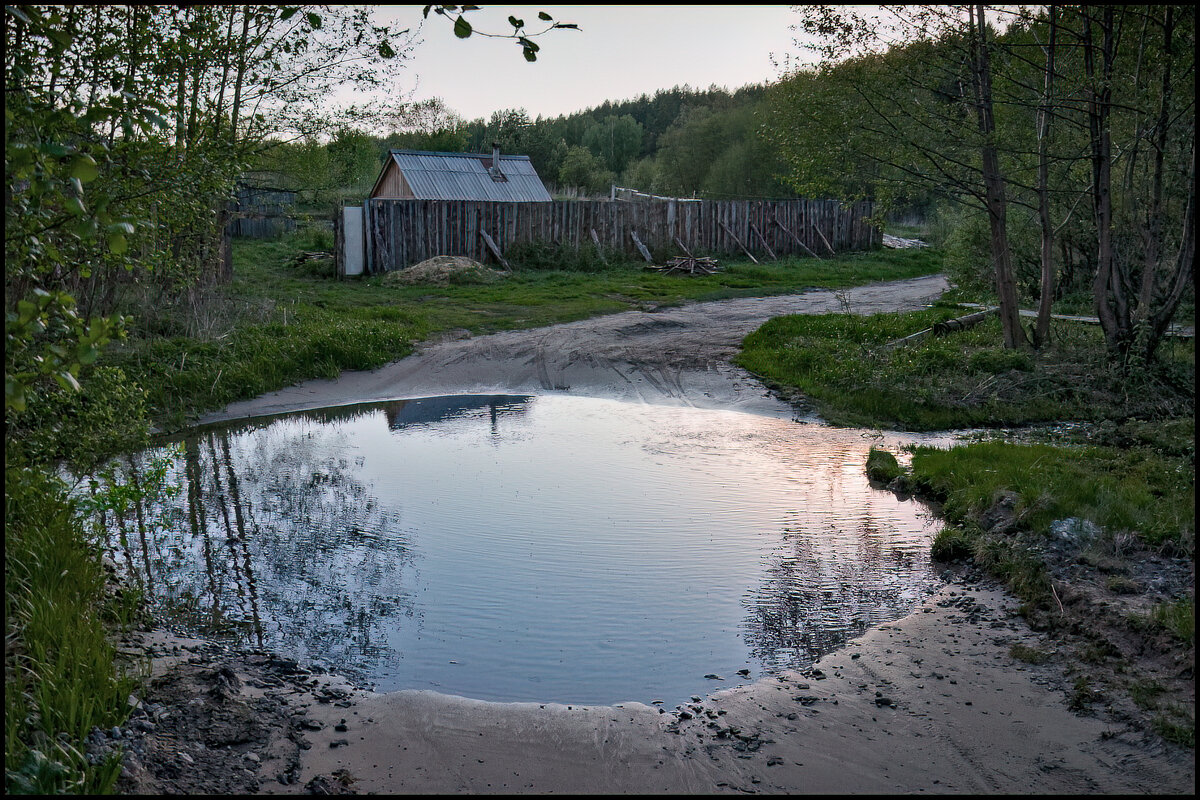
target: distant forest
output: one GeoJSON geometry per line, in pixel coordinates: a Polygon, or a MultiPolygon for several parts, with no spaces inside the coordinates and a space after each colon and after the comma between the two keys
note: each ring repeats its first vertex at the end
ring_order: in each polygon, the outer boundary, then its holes
{"type": "Polygon", "coordinates": [[[351,127],[340,128],[327,140],[309,139],[279,144],[264,151],[257,162],[258,169],[288,181],[308,203],[322,207],[330,203],[360,201],[370,189],[390,148],[453,152],[489,152],[496,141],[504,153],[529,155],[542,181],[558,196],[608,197],[612,184],[661,195],[711,198],[775,198],[796,196],[779,176],[787,174],[777,147],[761,133],[767,110],[767,85],[751,85],[732,92],[716,87],[703,90],[678,87],[623,101],[608,101],[596,107],[564,116],[531,119],[522,108],[494,112],[490,118],[466,121],[435,100],[408,105],[396,115],[396,130],[384,137],[351,127]]]}

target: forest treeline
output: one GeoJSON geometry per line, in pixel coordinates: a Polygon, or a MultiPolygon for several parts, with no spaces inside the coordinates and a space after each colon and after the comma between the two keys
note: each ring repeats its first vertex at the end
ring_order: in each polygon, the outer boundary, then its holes
{"type": "Polygon", "coordinates": [[[309,201],[319,205],[361,201],[378,176],[388,149],[489,153],[496,142],[504,153],[528,155],[542,180],[563,196],[609,197],[612,184],[661,195],[712,198],[775,198],[796,196],[783,179],[784,167],[778,146],[761,133],[768,113],[766,84],[735,89],[677,87],[556,117],[532,119],[523,108],[494,111],[487,119],[464,120],[438,99],[396,106],[391,115],[395,129],[385,134],[373,133],[361,126],[347,125],[327,134],[282,143],[263,151],[257,167],[283,177],[309,201]]]}

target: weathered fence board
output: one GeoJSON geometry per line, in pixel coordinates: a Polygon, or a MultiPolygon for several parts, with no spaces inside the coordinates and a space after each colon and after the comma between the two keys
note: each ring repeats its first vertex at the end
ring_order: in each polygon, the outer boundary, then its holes
{"type": "Polygon", "coordinates": [[[557,201],[546,203],[504,203],[476,201],[406,200],[372,199],[363,204],[367,272],[378,273],[400,269],[437,255],[465,256],[484,263],[495,259],[481,234],[487,233],[502,255],[513,245],[541,241],[574,248],[600,246],[637,256],[634,234],[652,251],[678,253],[677,239],[696,255],[759,253],[773,259],[788,255],[811,255],[817,249],[836,251],[870,249],[877,238],[865,220],[872,214],[869,202],[846,205],[830,200],[656,202],[594,201],[557,201]]]}

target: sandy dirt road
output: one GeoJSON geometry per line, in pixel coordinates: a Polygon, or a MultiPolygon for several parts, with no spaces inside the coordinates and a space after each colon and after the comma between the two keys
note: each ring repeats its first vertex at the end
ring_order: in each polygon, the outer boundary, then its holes
{"type": "Polygon", "coordinates": [[[770,413],[790,413],[790,409],[770,394],[751,375],[729,363],[744,337],[770,318],[786,314],[838,312],[847,308],[856,313],[916,310],[935,300],[948,287],[942,276],[929,276],[909,280],[875,284],[839,291],[815,291],[803,294],[686,304],[650,312],[631,311],[548,327],[421,344],[413,355],[373,371],[343,373],[337,380],[313,380],[226,407],[199,420],[203,423],[360,402],[449,394],[566,393],[602,398],[770,413]]]}
{"type": "MultiPolygon", "coordinates": [[[[529,703],[491,703],[416,690],[379,695],[345,686],[331,694],[328,679],[263,678],[252,659],[200,649],[174,651],[211,678],[227,667],[241,676],[238,692],[207,692],[231,708],[264,700],[263,685],[285,686],[265,691],[281,720],[253,755],[229,750],[231,769],[258,792],[455,793],[1192,793],[1195,785],[1193,754],[1109,718],[1077,715],[1067,707],[1070,686],[1059,665],[1034,666],[1017,661],[1008,652],[1014,643],[1054,649],[1015,614],[1015,601],[977,576],[953,578],[908,617],[869,632],[819,661],[814,671],[713,682],[713,693],[689,705],[663,710],[638,703],[598,707],[529,703]]],[[[335,381],[311,381],[209,414],[204,423],[357,402],[458,393],[576,393],[591,396],[779,414],[793,413],[748,374],[728,364],[741,339],[768,318],[788,313],[895,311],[921,308],[947,287],[937,276],[833,292],[688,305],[651,312],[629,312],[547,328],[426,344],[411,356],[371,372],[345,374],[335,381]]],[[[220,783],[187,783],[196,770],[171,771],[160,762],[216,763],[214,749],[167,736],[160,721],[161,746],[151,741],[146,752],[161,753],[128,791],[213,791],[220,783]]],[[[160,660],[156,668],[170,686],[171,664],[160,660]]]]}

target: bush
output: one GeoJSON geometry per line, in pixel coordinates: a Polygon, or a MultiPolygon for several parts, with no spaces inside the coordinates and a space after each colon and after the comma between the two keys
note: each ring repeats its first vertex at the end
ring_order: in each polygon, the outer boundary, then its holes
{"type": "Polygon", "coordinates": [[[44,464],[61,461],[86,471],[105,456],[134,449],[144,444],[148,436],[146,393],[129,379],[122,369],[115,367],[96,367],[83,375],[79,392],[61,388],[57,384],[45,385],[31,393],[27,408],[21,412],[8,411],[6,441],[11,447],[6,450],[9,456],[25,463],[44,464]]]}

